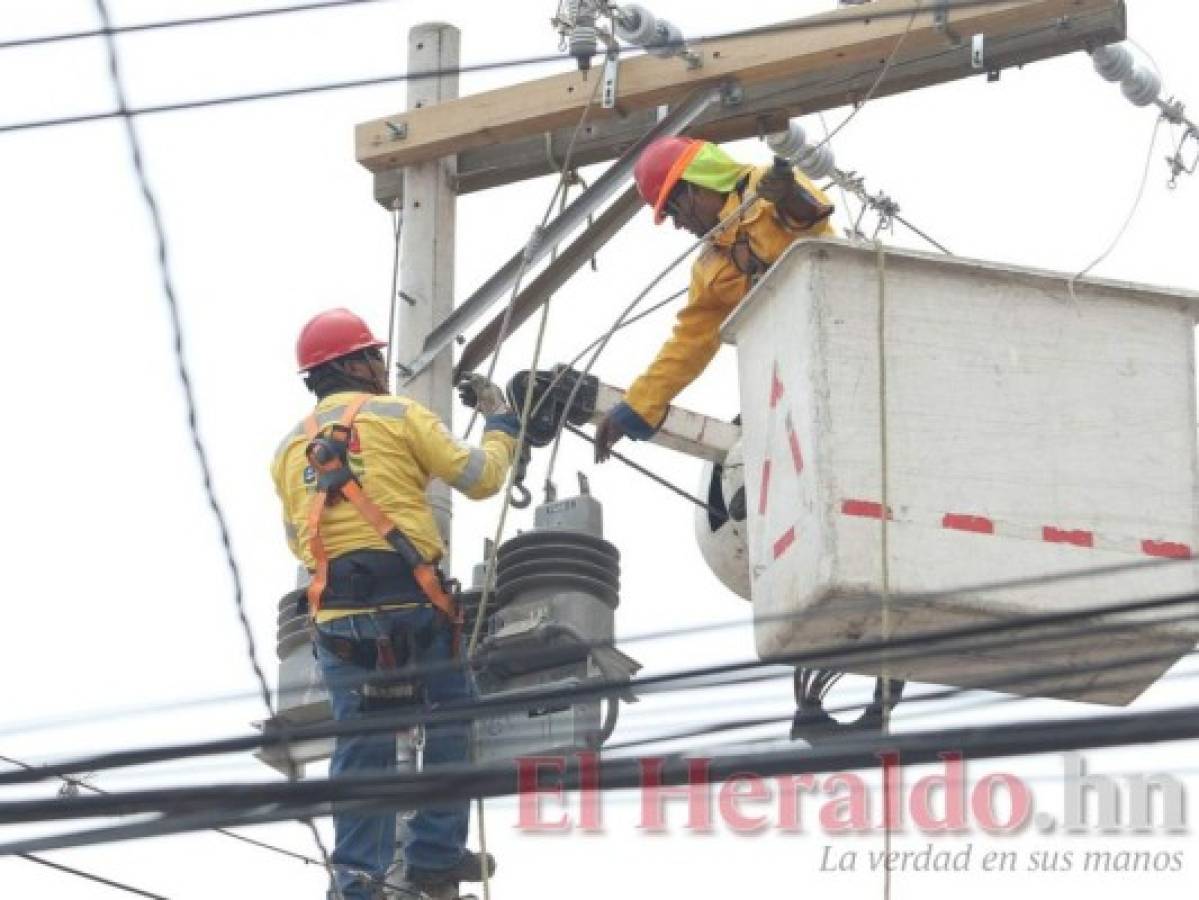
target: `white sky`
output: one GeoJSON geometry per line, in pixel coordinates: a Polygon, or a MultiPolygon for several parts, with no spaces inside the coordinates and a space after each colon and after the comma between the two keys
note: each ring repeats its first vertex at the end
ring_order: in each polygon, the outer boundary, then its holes
{"type": "MultiPolygon", "coordinates": [[[[8,608],[0,753],[34,762],[102,749],[239,734],[260,715],[223,561],[188,439],[149,229],[119,121],[0,136],[0,294],[10,315],[0,337],[4,381],[10,385],[8,608]],[[228,694],[245,699],[138,716],[116,713],[228,694]]],[[[205,438],[232,529],[261,660],[273,679],[275,599],[291,585],[295,567],[282,542],[266,465],[279,437],[308,407],[292,358],[296,330],[314,311],[349,304],[384,329],[391,260],[390,219],[371,199],[370,177],[353,159],[352,125],[404,108],[404,86],[397,85],[140,119],[150,176],[163,207],[205,438]]],[[[1154,115],[1132,107],[1078,55],[1005,73],[998,85],[977,79],[871,104],[836,141],[838,161],[896,197],[909,218],[960,254],[1056,270],[1080,269],[1106,246],[1127,213],[1140,176],[1154,115]]],[[[129,36],[119,41],[132,102],[141,105],[403,71],[407,29],[432,18],[462,26],[464,64],[554,51],[550,3],[397,2],[360,8],[129,36]]],[[[669,891],[702,898],[738,895],[748,887],[781,896],[869,895],[882,889],[879,874],[819,874],[824,836],[687,836],[677,814],[669,836],[645,836],[635,829],[635,806],[611,799],[607,835],[567,838],[518,835],[512,805],[490,804],[487,841],[500,860],[496,898],[601,898],[669,891]]],[[[725,621],[741,623],[728,631],[629,647],[650,672],[752,654],[748,605],[726,593],[708,573],[692,543],[692,509],[616,464],[592,470],[587,446],[567,442],[557,475],[565,491],[575,468],[587,470],[623,559],[622,635],[725,621]]],[[[174,898],[322,896],[323,872],[209,833],[52,854],[52,858],[174,898]]],[[[1144,889],[1162,900],[1194,896],[1195,839],[974,838],[977,848],[1188,850],[1182,875],[896,875],[895,897],[1039,895],[1071,889],[1108,899],[1144,889]]],[[[546,362],[568,359],[596,334],[686,240],[641,216],[599,256],[599,274],[583,271],[554,301],[546,362]]],[[[0,122],[98,110],[112,106],[102,44],[90,41],[0,52],[0,122]]],[[[1196,183],[1167,191],[1165,166],[1156,160],[1138,217],[1100,274],[1182,287],[1199,285],[1199,256],[1190,251],[1196,183]]],[[[459,201],[457,296],[463,298],[515,250],[540,216],[553,185],[547,178],[459,201]]],[[[1191,4],[1131,2],[1129,33],[1155,55],[1170,93],[1199,98],[1191,4]]],[[[748,690],[646,701],[624,718],[625,737],[649,723],[711,721],[721,712],[788,711],[789,684],[782,681],[748,690]]],[[[832,0],[721,5],[655,0],[650,7],[695,36],[826,10],[832,0]]],[[[266,778],[273,774],[247,756],[100,776],[101,787],[266,778]]],[[[91,2],[7,0],[0,39],[95,26],[91,2]]],[[[117,893],[16,859],[0,859],[0,894],[105,899],[117,893]]],[[[670,325],[666,313],[625,333],[597,369],[605,381],[626,384],[649,359],[670,325]]],[[[729,417],[737,407],[734,357],[727,349],[681,400],[691,408],[729,417]]],[[[1195,764],[1193,744],[1090,755],[1093,766],[1111,771],[1179,771],[1195,764]]],[[[241,9],[239,0],[111,0],[117,23],[241,9]]],[[[494,502],[456,506],[457,564],[463,576],[500,508],[494,502]]],[[[640,445],[636,457],[691,488],[699,465],[640,445]]],[[[463,77],[462,94],[566,69],[562,64],[463,77]]],[[[312,840],[299,825],[258,828],[252,835],[312,854],[312,840]]],[[[1054,776],[1060,760],[981,763],[974,770],[1054,776]]],[[[524,367],[532,350],[528,327],[504,351],[501,376],[524,367]]],[[[1188,699],[1188,681],[1155,687],[1136,708],[1188,699]]],[[[1022,714],[1081,714],[1087,710],[1048,703],[1018,707],[1022,714]]],[[[938,720],[957,725],[1004,715],[985,708],[938,720]]],[[[1060,786],[1050,777],[1038,789],[1046,807],[1060,808],[1060,786]]],[[[764,163],[765,147],[746,141],[734,153],[764,163]]],[[[39,786],[4,796],[48,796],[55,788],[39,786]]],[[[665,282],[661,296],[684,284],[683,271],[665,282]]],[[[880,848],[875,837],[837,847],[880,848]]],[[[509,519],[513,528],[531,525],[531,513],[509,519]]]]}

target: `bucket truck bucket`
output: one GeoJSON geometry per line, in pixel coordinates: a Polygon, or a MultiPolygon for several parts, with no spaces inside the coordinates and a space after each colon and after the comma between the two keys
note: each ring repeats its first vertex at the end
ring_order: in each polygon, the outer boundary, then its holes
{"type": "Polygon", "coordinates": [[[1195,325],[1199,294],[1102,280],[1079,281],[1073,300],[1064,275],[983,262],[819,240],[794,244],[725,323],[723,337],[738,348],[750,585],[758,653],[768,659],[821,653],[829,668],[1008,693],[1124,705],[1138,696],[1199,641],[1199,589],[1196,436],[1195,325]],[[1180,598],[1168,606],[1104,613],[1103,608],[1156,598],[1180,598]],[[1055,616],[1037,628],[1012,629],[1021,618],[1055,616]],[[885,630],[894,646],[884,656],[877,645],[885,630]]]}

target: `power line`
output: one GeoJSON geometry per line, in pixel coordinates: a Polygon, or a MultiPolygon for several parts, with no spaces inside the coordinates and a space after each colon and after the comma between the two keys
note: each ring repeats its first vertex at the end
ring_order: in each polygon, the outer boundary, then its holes
{"type": "Polygon", "coordinates": [[[98,29],[66,32],[0,41],[0,50],[42,45],[103,37],[109,33],[117,35],[248,20],[279,15],[374,4],[389,0],[323,0],[315,3],[237,11],[216,15],[166,20],[123,26],[114,26],[110,30],[98,29]]]}
{"type": "MultiPolygon", "coordinates": [[[[559,62],[565,59],[561,52],[480,63],[415,73],[406,73],[239,94],[131,108],[38,119],[0,125],[0,134],[89,123],[127,116],[141,116],[182,111],[189,111],[262,100],[274,100],[311,94],[399,83],[454,74],[458,75],[559,62]]],[[[695,39],[692,43],[784,33],[912,15],[928,9],[918,5],[901,9],[879,11],[867,14],[838,15],[832,19],[819,17],[776,25],[714,34],[695,39]]],[[[959,0],[944,4],[947,11],[999,5],[1005,0],[959,0]]],[[[638,48],[620,47],[615,52],[622,55],[637,52],[638,48]]]]}
{"type": "MultiPolygon", "coordinates": [[[[109,77],[124,127],[135,176],[153,228],[157,249],[157,261],[163,294],[167,302],[173,337],[173,349],[178,377],[185,401],[188,428],[201,473],[203,489],[218,529],[220,541],[233,586],[236,612],[245,639],[247,657],[258,684],[264,705],[272,719],[275,713],[268,684],[257,657],[256,647],[245,606],[243,585],[225,514],[215,491],[213,476],[205,445],[199,430],[197,406],[183,344],[183,328],[169,261],[167,237],[156,196],[149,182],[135,121],[129,111],[118,52],[106,0],[94,0],[104,35],[109,65],[109,77]]],[[[331,873],[329,854],[314,823],[309,820],[308,825],[325,867],[331,873]]],[[[282,730],[280,742],[293,774],[296,768],[291,756],[286,730],[282,730]]]]}
{"type": "MultiPolygon", "coordinates": [[[[1152,559],[1079,569],[1066,572],[1020,577],[990,582],[958,585],[950,588],[914,593],[906,597],[908,602],[933,602],[952,598],[959,595],[1028,588],[1049,584],[1106,577],[1196,564],[1196,560],[1174,559],[1152,559]]],[[[248,693],[239,692],[192,699],[185,702],[122,710],[111,710],[95,716],[82,716],[49,721],[17,723],[0,735],[27,734],[34,730],[93,721],[103,721],[128,716],[178,710],[182,706],[197,706],[235,702],[257,695],[256,690],[248,693]]],[[[587,649],[596,649],[650,642],[746,627],[748,623],[742,620],[725,621],[645,632],[623,637],[618,641],[592,643],[587,649]]],[[[847,599],[837,610],[827,609],[805,612],[801,615],[840,615],[878,606],[876,602],[867,598],[847,599]]],[[[798,617],[801,613],[783,613],[756,617],[758,623],[785,622],[798,617]]],[[[1103,607],[1094,607],[1092,611],[1101,611],[1103,607]]]]}
{"type": "MultiPolygon", "coordinates": [[[[215,832],[232,839],[251,845],[313,865],[322,865],[321,862],[303,854],[252,838],[221,828],[214,828],[215,832]]],[[[78,790],[85,790],[95,794],[104,795],[111,793],[84,780],[67,776],[59,776],[64,784],[78,790]]],[[[26,762],[4,755],[0,754],[0,760],[9,764],[28,771],[36,770],[34,766],[26,762]]]]}
{"type": "Polygon", "coordinates": [[[15,853],[20,858],[94,882],[98,883],[136,895],[157,900],[170,900],[166,896],[139,889],[127,884],[106,878],[78,869],[58,863],[27,853],[15,853]]]}
{"type": "MultiPolygon", "coordinates": [[[[517,767],[506,763],[467,767],[452,767],[421,773],[258,784],[239,784],[177,790],[143,791],[121,797],[122,804],[95,804],[96,797],[69,801],[71,810],[35,802],[7,804],[0,821],[41,821],[46,811],[60,818],[158,811],[165,813],[158,820],[0,844],[0,855],[88,845],[96,843],[190,831],[216,824],[260,823],[328,813],[330,803],[347,804],[355,810],[413,808],[480,797],[512,796],[519,792],[517,767]]],[[[703,777],[697,777],[690,754],[674,754],[660,758],[659,783],[663,786],[722,782],[748,770],[761,777],[877,768],[881,753],[897,753],[904,766],[939,762],[943,752],[953,750],[972,760],[1151,744],[1199,738],[1199,705],[1147,712],[1006,723],[997,725],[855,737],[813,748],[789,748],[709,757],[703,777]]],[[[635,789],[645,784],[641,759],[623,756],[598,762],[598,789],[604,791],[635,789]]],[[[585,782],[577,760],[564,759],[564,770],[540,781],[541,789],[578,790],[585,782]]]]}
{"type": "MultiPolygon", "coordinates": [[[[1188,619],[1196,614],[1188,608],[1199,601],[1199,594],[1189,593],[1175,596],[1020,617],[1014,620],[939,630],[881,640],[836,645],[803,653],[780,655],[769,660],[742,661],[701,666],[621,681],[598,680],[564,688],[523,692],[518,696],[495,695],[425,713],[382,714],[353,722],[330,722],[290,727],[286,738],[291,742],[385,733],[419,725],[478,719],[545,706],[550,703],[579,702],[631,692],[645,694],[695,687],[716,686],[712,679],[726,678],[774,666],[839,667],[901,657],[901,653],[933,652],[938,653],[976,652],[989,648],[976,642],[994,635],[1007,634],[1009,642],[1026,643],[1067,638],[1071,634],[1051,633],[1048,628],[1083,622],[1095,616],[1110,616],[1185,608],[1188,619]]],[[[257,734],[198,742],[109,752],[45,766],[32,771],[0,773],[0,785],[28,783],[76,772],[121,768],[178,759],[248,751],[279,744],[282,739],[270,734],[257,734]]],[[[1076,633],[1086,634],[1096,630],[1093,625],[1076,633]]],[[[894,601],[900,604],[911,598],[900,595],[894,601]]]]}

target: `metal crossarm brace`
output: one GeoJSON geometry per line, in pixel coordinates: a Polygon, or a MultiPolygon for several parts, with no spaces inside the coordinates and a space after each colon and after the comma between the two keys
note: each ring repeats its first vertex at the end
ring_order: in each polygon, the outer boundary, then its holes
{"type": "Polygon", "coordinates": [[[634,164],[644,148],[658,138],[679,134],[712,104],[719,101],[726,85],[702,87],[674,109],[627,151],[559,216],[551,222],[524,248],[517,253],[427,336],[421,354],[414,360],[397,362],[397,368],[404,384],[419,375],[455,338],[476,321],[510,288],[522,270],[532,266],[549,254],[551,248],[561,243],[597,209],[631,178],[634,164]]]}

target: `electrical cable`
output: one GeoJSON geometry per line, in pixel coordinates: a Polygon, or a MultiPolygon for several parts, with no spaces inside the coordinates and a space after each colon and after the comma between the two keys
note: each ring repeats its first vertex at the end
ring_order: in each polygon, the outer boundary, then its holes
{"type": "MultiPolygon", "coordinates": [[[[567,401],[559,424],[547,468],[546,480],[547,492],[550,487],[560,445],[562,431],[567,417],[583,381],[627,316],[651,289],[699,245],[713,239],[720,234],[757,199],[756,194],[752,194],[741,203],[738,209],[689,247],[683,257],[676,259],[661,273],[648,286],[620,316],[615,324],[605,335],[581,376],[577,378],[567,401]]],[[[831,132],[827,133],[815,150],[827,144],[848,125],[869,102],[884,80],[912,29],[920,12],[924,11],[923,0],[918,0],[911,10],[907,27],[900,36],[871,87],[852,112],[831,132]]],[[[553,386],[552,382],[545,394],[549,394],[553,386]]]]}
{"type": "Polygon", "coordinates": [[[815,149],[819,149],[827,144],[846,127],[850,124],[872,99],[890,71],[898,56],[900,50],[911,33],[918,15],[925,10],[923,6],[924,0],[916,0],[906,28],[897,41],[880,70],[875,80],[861,100],[857,102],[853,110],[830,132],[826,132],[824,138],[815,149]]]}
{"type": "MultiPolygon", "coordinates": [[[[730,517],[727,511],[716,508],[620,453],[612,449],[611,456],[630,468],[670,491],[686,501],[702,509],[723,522],[730,517]]],[[[595,439],[567,421],[565,425],[565,430],[591,444],[595,445],[595,439]]]]}
{"type": "MultiPolygon", "coordinates": [[[[237,11],[214,15],[166,20],[123,26],[114,26],[110,33],[117,35],[248,20],[279,15],[372,4],[391,0],[322,0],[312,3],[237,11]]],[[[107,33],[103,29],[66,32],[0,41],[0,50],[37,46],[102,37],[107,33]]]]}
{"type": "MultiPolygon", "coordinates": [[[[173,349],[180,386],[184,396],[188,428],[201,473],[203,489],[218,529],[220,541],[233,586],[236,612],[246,643],[246,654],[269,715],[274,719],[275,713],[266,678],[258,660],[256,647],[246,611],[241,576],[224,510],[216,495],[213,476],[205,444],[199,430],[197,406],[183,344],[183,327],[169,261],[167,237],[156,196],[149,182],[140,140],[134,119],[128,112],[127,100],[115,38],[111,32],[111,21],[106,0],[93,0],[105,39],[111,86],[120,111],[135,176],[154,231],[157,249],[157,260],[163,294],[167,302],[173,337],[173,349]]],[[[328,853],[314,823],[309,820],[308,825],[326,868],[333,875],[328,853]]],[[[284,727],[280,732],[283,750],[288,759],[293,778],[296,769],[284,727]]]]}
{"type": "Polygon", "coordinates": [[[139,889],[127,884],[106,878],[75,868],[47,860],[29,853],[15,853],[18,857],[53,869],[132,894],[156,900],[170,900],[166,896],[139,889]]]}
{"type": "Polygon", "coordinates": [[[1118,232],[1106,249],[1093,261],[1078,273],[1068,278],[1066,283],[1070,297],[1076,308],[1080,305],[1075,288],[1077,280],[1083,278],[1110,256],[1122,241],[1138,210],[1145,193],[1153,161],[1155,148],[1163,119],[1160,115],[1155,121],[1151,136],[1140,183],[1133,203],[1118,232]]]}
{"type": "MultiPolygon", "coordinates": [[[[909,595],[908,602],[936,602],[962,595],[1028,588],[1083,579],[1103,578],[1125,574],[1148,573],[1152,570],[1195,565],[1196,559],[1175,559],[1161,558],[1077,569],[1066,572],[1028,576],[983,583],[967,584],[909,595]]],[[[245,700],[258,694],[257,689],[251,693],[223,694],[164,705],[102,712],[94,716],[72,717],[68,719],[14,723],[9,729],[0,732],[0,736],[15,734],[26,735],[36,730],[95,721],[108,721],[119,717],[179,710],[184,707],[223,704],[245,700]]],[[[622,637],[618,643],[628,645],[706,634],[746,627],[746,621],[736,619],[653,631],[622,637]]],[[[837,612],[827,609],[806,612],[802,615],[838,615],[862,611],[873,605],[873,600],[847,598],[837,612]]],[[[797,617],[798,613],[783,613],[772,615],[758,615],[755,620],[759,623],[785,622],[797,617]]],[[[587,649],[597,649],[615,646],[616,642],[594,642],[587,649]]]]}
{"type": "MultiPolygon", "coordinates": [[[[492,350],[486,376],[488,382],[492,381],[504,343],[507,339],[514,310],[514,303],[531,260],[529,248],[539,240],[553,212],[554,207],[560,196],[565,200],[565,192],[568,185],[570,169],[576,143],[586,123],[603,81],[597,78],[572,134],[563,157],[558,180],[541,220],[530,237],[518,268],[503,315],[499,332],[492,350]]],[[[477,416],[477,410],[472,410],[463,438],[469,437],[477,416]]]]}
{"type": "MultiPolygon", "coordinates": [[[[321,862],[306,855],[255,839],[221,828],[215,828],[214,831],[227,837],[263,849],[301,861],[307,864],[321,866],[321,862]]],[[[83,790],[102,795],[111,793],[103,789],[91,784],[84,780],[67,776],[59,776],[65,785],[76,790],[83,790]]],[[[36,768],[30,764],[5,755],[0,755],[0,760],[20,768],[30,771],[36,768]]]]}
{"type": "MultiPolygon", "coordinates": [[[[935,630],[896,637],[889,641],[867,640],[791,654],[780,654],[766,661],[758,660],[713,664],[618,681],[598,680],[564,688],[523,692],[518,696],[495,695],[421,714],[380,714],[369,719],[341,723],[333,722],[291,727],[289,734],[292,742],[384,733],[414,726],[469,720],[565,702],[577,702],[630,692],[644,694],[711,685],[711,680],[776,666],[833,667],[868,664],[885,654],[892,659],[901,659],[900,653],[945,653],[978,652],[979,645],[969,643],[992,635],[1015,634],[1018,644],[1064,638],[1047,632],[1047,628],[1083,622],[1095,616],[1112,616],[1188,607],[1199,602],[1199,594],[1187,593],[1173,596],[1050,613],[1022,616],[1013,620],[935,630]]],[[[82,771],[97,771],[179,759],[258,749],[279,742],[268,733],[92,755],[23,772],[0,772],[0,785],[28,783],[82,771]]],[[[897,593],[891,601],[898,606],[906,599],[897,593]]],[[[1093,625],[1081,630],[1083,634],[1095,630],[1093,625]]]]}
{"type": "MultiPolygon", "coordinates": [[[[562,62],[561,53],[508,59],[415,73],[406,73],[270,90],[131,108],[125,111],[111,110],[0,124],[0,134],[96,122],[128,115],[139,116],[203,109],[246,102],[273,100],[332,91],[385,85],[446,75],[484,72],[542,64],[562,62]]],[[[777,33],[784,33],[912,15],[919,8],[906,8],[863,14],[839,15],[833,20],[822,18],[796,21],[773,26],[718,33],[700,38],[698,42],[732,39],[777,33]]],[[[947,11],[1001,5],[1005,0],[958,0],[946,4],[947,11]]],[[[634,48],[620,47],[616,53],[628,53],[634,48]]]]}
{"type": "MultiPolygon", "coordinates": [[[[561,437],[569,414],[584,381],[612,338],[633,311],[652,290],[699,247],[720,235],[758,199],[756,193],[750,193],[735,210],[690,244],[650,281],[621,312],[612,325],[603,335],[584,369],[575,380],[558,423],[545,478],[547,494],[552,485],[552,478],[561,442],[561,437]]],[[[564,369],[555,376],[545,390],[542,396],[548,396],[568,370],[564,369]]]]}
{"type": "MultiPolygon", "coordinates": [[[[498,549],[501,544],[508,510],[511,506],[510,497],[520,466],[519,458],[526,437],[533,391],[528,391],[524,402],[514,452],[518,458],[513,460],[506,480],[504,496],[488,558],[485,562],[484,581],[474,627],[466,653],[468,659],[474,656],[494,585],[498,549]]],[[[565,197],[574,147],[597,97],[602,80],[597,78],[566,149],[558,182],[544,213],[541,223],[530,238],[530,243],[536,241],[548,222],[558,197],[565,197]]],[[[510,326],[515,300],[519,293],[520,286],[531,259],[527,246],[514,281],[488,368],[486,380],[491,383],[510,326]]],[[[543,306],[530,369],[536,371],[543,345],[550,306],[548,299],[543,306]]],[[[481,851],[486,854],[484,798],[476,799],[481,851]]],[[[484,900],[490,900],[490,877],[485,865],[483,871],[484,900]]],[[[465,432],[468,436],[477,417],[477,410],[473,410],[465,432]]]]}
{"type": "MultiPolygon", "coordinates": [[[[696,771],[689,754],[674,754],[660,758],[658,783],[663,786],[721,782],[750,770],[760,777],[876,768],[881,752],[897,753],[906,766],[938,762],[948,748],[972,760],[1194,740],[1199,737],[1199,706],[1190,705],[1140,713],[1099,715],[892,734],[882,738],[865,735],[803,750],[796,747],[709,757],[702,773],[696,771]]],[[[512,796],[520,792],[517,767],[506,763],[467,768],[447,767],[443,771],[301,782],[224,785],[196,789],[143,791],[123,796],[120,814],[161,810],[166,814],[154,821],[16,841],[0,845],[0,855],[35,852],[149,835],[198,830],[194,817],[224,825],[246,823],[241,811],[251,809],[254,822],[279,821],[301,814],[314,815],[332,803],[352,803],[355,809],[413,807],[454,802],[476,796],[512,796]]],[[[43,801],[7,804],[0,813],[1,822],[44,821],[46,812],[60,819],[102,814],[90,797],[50,804],[43,801]]],[[[598,791],[637,789],[645,783],[641,761],[635,757],[601,760],[598,764],[598,791]]],[[[540,790],[578,790],[584,783],[579,761],[566,758],[562,770],[537,782],[540,790]]]]}

